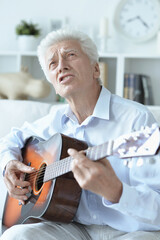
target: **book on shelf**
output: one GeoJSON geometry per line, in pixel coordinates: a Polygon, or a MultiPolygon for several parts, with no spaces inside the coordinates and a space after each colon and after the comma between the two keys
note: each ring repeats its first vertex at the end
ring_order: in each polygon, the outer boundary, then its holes
{"type": "Polygon", "coordinates": [[[107,88],[108,86],[108,64],[106,62],[102,61],[99,62],[100,72],[100,78],[104,87],[107,88]]]}
{"type": "Polygon", "coordinates": [[[153,94],[152,92],[151,79],[150,77],[145,75],[141,75],[141,78],[144,91],[144,104],[147,105],[154,105],[153,94]]]}
{"type": "Polygon", "coordinates": [[[124,95],[123,93],[124,98],[130,99],[131,100],[136,101],[145,105],[153,105],[153,97],[152,93],[151,80],[149,76],[141,74],[129,73],[125,73],[124,76],[124,95]]]}

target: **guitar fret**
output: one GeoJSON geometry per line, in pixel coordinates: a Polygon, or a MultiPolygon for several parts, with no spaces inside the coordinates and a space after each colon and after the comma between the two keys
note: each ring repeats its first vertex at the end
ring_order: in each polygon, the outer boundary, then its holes
{"type": "Polygon", "coordinates": [[[48,166],[47,166],[44,177],[44,182],[48,181],[49,180],[53,179],[70,171],[71,169],[71,157],[69,157],[62,160],[58,161],[57,161],[52,164],[48,166]]]}
{"type": "Polygon", "coordinates": [[[96,160],[98,158],[99,154],[98,155],[99,149],[96,145],[95,150],[95,155],[94,160],[96,160]]]}
{"type": "Polygon", "coordinates": [[[87,157],[92,160],[95,160],[93,159],[94,155],[94,152],[93,147],[91,147],[87,149],[87,157]]]}
{"type": "Polygon", "coordinates": [[[106,143],[104,143],[98,146],[91,147],[86,150],[86,154],[88,158],[94,161],[98,160],[99,159],[103,158],[112,154],[113,145],[113,141],[112,140],[106,143]]]}
{"type": "Polygon", "coordinates": [[[100,147],[100,153],[101,159],[104,155],[105,147],[105,144],[102,144],[100,147]]]}

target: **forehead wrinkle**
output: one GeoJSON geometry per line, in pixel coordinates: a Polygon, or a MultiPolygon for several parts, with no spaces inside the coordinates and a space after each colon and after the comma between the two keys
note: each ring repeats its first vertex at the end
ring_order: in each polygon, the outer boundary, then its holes
{"type": "Polygon", "coordinates": [[[78,50],[74,48],[63,48],[63,47],[60,49],[56,49],[56,51],[51,53],[51,55],[50,53],[51,57],[49,57],[48,62],[52,61],[57,53],[60,52],[62,53],[60,54],[72,52],[73,51],[77,53],[78,53],[78,50]]]}
{"type": "Polygon", "coordinates": [[[51,57],[49,55],[48,62],[49,62],[55,57],[55,53],[54,53],[51,55],[50,53],[51,57]]]}
{"type": "Polygon", "coordinates": [[[67,53],[72,51],[77,52],[78,52],[78,50],[73,48],[66,48],[68,49],[63,49],[63,52],[67,53]]]}

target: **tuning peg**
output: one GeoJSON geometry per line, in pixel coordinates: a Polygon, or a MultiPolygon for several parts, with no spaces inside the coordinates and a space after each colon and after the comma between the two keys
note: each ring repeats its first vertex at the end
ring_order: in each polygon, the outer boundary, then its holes
{"type": "Polygon", "coordinates": [[[134,132],[133,131],[132,136],[131,136],[127,139],[129,140],[133,141],[131,140],[137,141],[140,136],[140,133],[138,132],[134,132]]]}
{"type": "Polygon", "coordinates": [[[151,135],[153,131],[156,127],[156,124],[153,124],[152,127],[144,126],[141,127],[141,131],[143,134],[147,134],[151,135]]]}
{"type": "Polygon", "coordinates": [[[143,131],[145,128],[145,126],[141,126],[140,131],[143,131]]]}
{"type": "Polygon", "coordinates": [[[123,137],[122,139],[121,137],[121,144],[123,144],[127,143],[128,139],[123,137]]]}
{"type": "Polygon", "coordinates": [[[131,160],[129,161],[128,162],[128,168],[132,168],[133,166],[133,161],[131,160]]]}
{"type": "Polygon", "coordinates": [[[133,140],[136,141],[137,141],[140,135],[141,134],[136,134],[134,135],[133,136],[133,140]]]}
{"type": "Polygon", "coordinates": [[[153,132],[153,129],[148,127],[147,125],[144,132],[145,137],[149,137],[153,132]]]}
{"type": "Polygon", "coordinates": [[[118,151],[118,152],[122,157],[126,152],[127,151],[123,148],[119,148],[118,151]]]}
{"type": "Polygon", "coordinates": [[[133,162],[131,158],[129,160],[127,159],[126,161],[126,158],[123,162],[124,166],[129,167],[127,168],[132,168],[133,166],[133,162]]]}
{"type": "Polygon", "coordinates": [[[155,164],[156,161],[154,157],[149,157],[151,158],[147,158],[147,162],[152,165],[155,164]]]}
{"type": "Polygon", "coordinates": [[[138,147],[136,146],[131,146],[133,147],[129,147],[129,152],[131,153],[135,153],[138,147]]]}
{"type": "Polygon", "coordinates": [[[133,135],[129,137],[128,140],[128,141],[132,142],[130,141],[137,141],[138,140],[138,136],[134,134],[131,134],[133,135]]]}
{"type": "Polygon", "coordinates": [[[127,166],[128,162],[129,161],[125,160],[123,162],[124,166],[127,166]]]}
{"type": "Polygon", "coordinates": [[[153,132],[158,126],[155,122],[154,125],[153,123],[151,127],[146,126],[144,129],[145,133],[148,133],[150,136],[153,132]]]}
{"type": "Polygon", "coordinates": [[[151,131],[151,128],[149,126],[145,126],[144,130],[147,132],[151,131]]]}
{"type": "Polygon", "coordinates": [[[157,128],[159,126],[155,123],[154,124],[153,123],[151,127],[153,130],[157,128]]]}
{"type": "Polygon", "coordinates": [[[148,164],[152,165],[156,163],[156,161],[155,156],[153,157],[142,157],[144,158],[140,157],[138,159],[136,164],[138,168],[139,167],[140,167],[144,165],[145,163],[148,164]]]}
{"type": "Polygon", "coordinates": [[[139,157],[136,164],[137,166],[138,167],[144,166],[143,165],[143,158],[141,158],[139,157]]]}

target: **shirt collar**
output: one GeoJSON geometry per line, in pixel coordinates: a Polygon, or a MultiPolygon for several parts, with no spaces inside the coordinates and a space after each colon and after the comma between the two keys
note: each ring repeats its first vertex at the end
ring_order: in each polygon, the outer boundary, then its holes
{"type": "MultiPolygon", "coordinates": [[[[88,117],[95,117],[107,120],[109,119],[109,108],[110,104],[111,94],[107,89],[102,86],[102,88],[98,99],[92,115],[92,116],[88,117]]],[[[68,105],[65,110],[62,116],[62,124],[65,124],[68,119],[69,119],[73,122],[78,122],[75,115],[73,113],[68,105]]]]}
{"type": "Polygon", "coordinates": [[[99,118],[108,120],[109,118],[109,108],[110,104],[111,94],[107,89],[102,86],[101,92],[97,102],[94,110],[92,116],[99,118]]]}

